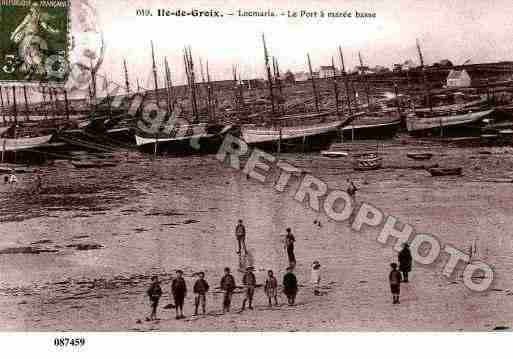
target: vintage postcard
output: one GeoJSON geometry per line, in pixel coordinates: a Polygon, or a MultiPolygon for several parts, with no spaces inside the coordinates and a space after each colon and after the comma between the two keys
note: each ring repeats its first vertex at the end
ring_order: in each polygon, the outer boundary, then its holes
{"type": "MultiPolygon", "coordinates": [[[[513,3],[503,0],[475,2],[453,0],[270,1],[65,0],[0,0],[0,331],[185,332],[306,332],[433,331],[510,332],[513,322],[513,211],[513,47],[511,42],[513,3]]],[[[83,346],[85,338],[62,335],[55,338],[55,346],[83,346]]]]}

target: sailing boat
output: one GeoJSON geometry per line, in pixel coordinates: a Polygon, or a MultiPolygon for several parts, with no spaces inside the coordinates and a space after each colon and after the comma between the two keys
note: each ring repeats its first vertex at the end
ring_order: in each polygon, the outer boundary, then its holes
{"type": "Polygon", "coordinates": [[[406,118],[406,125],[407,129],[410,134],[421,134],[427,132],[431,132],[438,129],[441,137],[444,133],[444,128],[452,127],[453,128],[467,126],[479,122],[494,111],[494,109],[483,109],[482,106],[485,100],[481,99],[458,105],[442,106],[434,109],[432,105],[431,96],[428,83],[427,83],[423,57],[418,40],[416,44],[421,65],[421,70],[423,74],[423,81],[427,92],[426,96],[429,104],[429,109],[418,109],[411,114],[406,118]]]}
{"type": "Polygon", "coordinates": [[[31,128],[30,124],[20,124],[18,121],[18,113],[16,97],[16,87],[12,86],[12,92],[13,100],[12,111],[14,122],[8,126],[0,128],[0,140],[1,160],[7,162],[15,162],[20,159],[20,153],[25,161],[26,160],[42,157],[36,154],[41,147],[52,146],[50,143],[54,134],[40,134],[31,128]]]}
{"type": "MultiPolygon", "coordinates": [[[[135,135],[136,144],[141,151],[155,154],[159,153],[176,154],[207,153],[215,153],[221,144],[226,134],[233,130],[233,125],[201,123],[197,100],[197,91],[195,79],[194,66],[190,47],[184,49],[184,61],[188,85],[189,87],[193,122],[190,121],[190,116],[179,106],[170,107],[168,102],[167,123],[173,124],[167,133],[162,133],[161,128],[154,134],[149,133],[142,131],[138,131],[135,135]]],[[[155,99],[158,107],[159,103],[156,67],[153,46],[152,42],[152,53],[153,69],[155,88],[155,99]]],[[[170,81],[167,81],[167,92],[169,88],[170,81]]]]}
{"type": "MultiPolygon", "coordinates": [[[[315,101],[316,113],[288,115],[279,115],[276,110],[273,89],[273,82],[269,63],[269,59],[264,35],[262,33],[262,38],[264,50],[264,55],[271,102],[271,112],[268,124],[258,125],[249,125],[242,127],[242,136],[245,142],[263,149],[280,152],[285,151],[295,151],[299,149],[305,150],[320,150],[329,148],[331,142],[339,136],[339,130],[346,122],[351,121],[349,117],[341,119],[336,110],[324,111],[319,111],[319,101],[311,66],[309,55],[307,55],[315,101]]],[[[277,73],[275,70],[275,78],[277,78],[277,73]]],[[[278,63],[274,60],[276,67],[278,63]]]]}

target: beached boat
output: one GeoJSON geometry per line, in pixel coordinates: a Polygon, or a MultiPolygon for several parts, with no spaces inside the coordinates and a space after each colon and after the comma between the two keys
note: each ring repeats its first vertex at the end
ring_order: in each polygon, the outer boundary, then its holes
{"type": "Polygon", "coordinates": [[[374,113],[358,115],[347,125],[342,128],[343,133],[345,138],[358,139],[364,139],[379,138],[392,137],[395,135],[401,124],[401,115],[397,112],[389,112],[387,113],[374,113]]]}
{"type": "Polygon", "coordinates": [[[368,154],[363,154],[355,156],[354,155],[353,169],[359,171],[375,170],[381,168],[383,164],[383,158],[377,154],[373,153],[366,153],[368,154]]]}
{"type": "Polygon", "coordinates": [[[288,152],[300,150],[305,151],[309,151],[327,149],[331,144],[332,140],[340,136],[340,128],[348,119],[343,120],[331,112],[284,116],[275,118],[271,124],[267,125],[250,125],[242,127],[242,138],[247,144],[270,150],[275,151],[280,147],[280,152],[288,152]]]}
{"type": "Polygon", "coordinates": [[[136,145],[142,152],[153,153],[181,154],[200,153],[216,153],[226,134],[235,129],[233,125],[224,125],[192,124],[187,126],[176,127],[168,134],[152,134],[140,132],[135,135],[136,145]]]}
{"type": "Polygon", "coordinates": [[[428,171],[432,176],[458,176],[462,175],[462,168],[460,167],[455,167],[451,168],[429,168],[428,171]]]}
{"type": "Polygon", "coordinates": [[[0,138],[0,147],[1,151],[7,152],[14,151],[25,151],[49,145],[53,135],[46,135],[44,136],[31,137],[9,138],[0,138]]]}
{"type": "Polygon", "coordinates": [[[442,128],[468,125],[479,121],[494,111],[493,109],[482,111],[434,116],[420,117],[416,115],[410,115],[406,120],[407,129],[409,133],[413,133],[434,130],[442,128]]]}
{"type": "Polygon", "coordinates": [[[321,156],[332,158],[348,157],[349,153],[345,151],[341,151],[325,150],[326,151],[321,151],[321,156]]]}
{"type": "Polygon", "coordinates": [[[428,160],[432,158],[434,154],[430,153],[408,153],[406,154],[409,158],[420,161],[423,160],[428,160]]]}

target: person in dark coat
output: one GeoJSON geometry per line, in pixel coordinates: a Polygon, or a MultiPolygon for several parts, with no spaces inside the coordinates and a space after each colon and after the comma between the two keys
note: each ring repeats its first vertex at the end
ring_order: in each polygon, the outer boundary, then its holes
{"type": "Polygon", "coordinates": [[[206,311],[206,294],[209,290],[209,286],[208,282],[204,278],[204,272],[198,272],[199,279],[195,283],[193,289],[195,296],[195,311],[194,316],[198,315],[198,308],[201,303],[203,315],[205,315],[206,311]]]}
{"type": "Polygon", "coordinates": [[[235,233],[238,245],[238,247],[237,254],[241,254],[241,251],[244,250],[244,253],[247,254],[246,243],[245,245],[246,234],[246,230],[244,225],[242,219],[239,219],[235,229],[235,233]]]}
{"type": "Polygon", "coordinates": [[[151,280],[152,280],[150,287],[147,291],[147,295],[149,296],[152,311],[151,312],[150,317],[146,318],[149,321],[153,320],[157,320],[157,309],[160,298],[162,295],[162,290],[157,276],[152,276],[151,280]]]}
{"type": "Polygon", "coordinates": [[[399,299],[400,293],[400,285],[402,278],[401,273],[397,268],[397,264],[395,263],[391,263],[391,265],[390,265],[392,269],[389,275],[389,281],[391,289],[391,291],[393,299],[393,304],[398,304],[400,303],[399,299]]]}
{"type": "Polygon", "coordinates": [[[250,310],[254,310],[253,309],[252,303],[256,284],[256,278],[253,272],[254,268],[252,266],[248,266],[246,272],[243,277],[243,284],[245,287],[245,295],[246,295],[242,303],[242,305],[241,312],[245,310],[245,307],[247,301],[248,303],[248,307],[250,310]]]}
{"type": "Polygon", "coordinates": [[[294,268],[296,264],[296,258],[294,252],[294,246],[295,238],[291,231],[291,227],[286,229],[287,233],[285,239],[285,248],[288,258],[289,262],[289,266],[294,268]]]}
{"type": "Polygon", "coordinates": [[[293,272],[293,267],[288,267],[287,269],[287,273],[284,275],[283,280],[283,291],[287,298],[288,302],[290,306],[294,305],[296,296],[297,295],[298,287],[297,279],[293,272]]]}
{"type": "Polygon", "coordinates": [[[183,277],[183,271],[179,270],[176,271],[177,277],[172,281],[171,290],[174,299],[176,312],[176,319],[181,319],[186,317],[183,314],[183,310],[184,300],[186,296],[187,290],[186,283],[183,277]]]}
{"type": "Polygon", "coordinates": [[[407,243],[403,244],[403,249],[399,252],[398,256],[399,266],[399,271],[401,271],[403,276],[403,281],[407,283],[408,281],[409,283],[408,277],[408,273],[411,271],[412,267],[412,257],[411,252],[407,243]]]}
{"type": "Polygon", "coordinates": [[[221,289],[224,291],[223,304],[223,313],[229,312],[230,310],[232,294],[236,287],[235,279],[234,279],[233,275],[230,274],[230,268],[226,267],[224,271],[226,273],[225,274],[222,278],[220,284],[221,289]]]}

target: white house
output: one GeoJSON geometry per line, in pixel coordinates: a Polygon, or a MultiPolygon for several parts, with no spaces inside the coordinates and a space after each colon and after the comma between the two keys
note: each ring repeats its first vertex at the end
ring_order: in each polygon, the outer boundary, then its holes
{"type": "Polygon", "coordinates": [[[447,87],[467,87],[471,85],[471,79],[469,75],[466,71],[467,70],[451,70],[447,78],[447,87]]]}
{"type": "Polygon", "coordinates": [[[332,66],[320,66],[319,73],[319,78],[328,78],[333,77],[336,72],[335,68],[332,66]]]}

